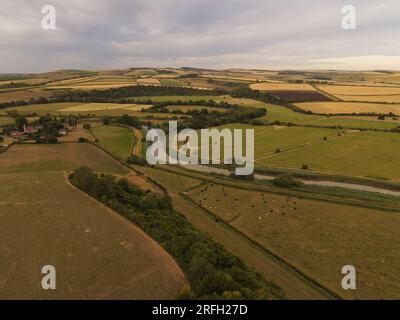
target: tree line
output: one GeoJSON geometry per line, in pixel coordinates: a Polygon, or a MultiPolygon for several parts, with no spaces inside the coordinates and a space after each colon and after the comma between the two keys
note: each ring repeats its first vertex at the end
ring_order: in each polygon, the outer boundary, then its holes
{"type": "Polygon", "coordinates": [[[216,243],[207,235],[194,228],[184,216],[173,210],[170,198],[166,196],[159,196],[149,191],[145,192],[135,186],[128,183],[126,179],[117,180],[113,175],[97,175],[88,168],[83,167],[74,171],[70,176],[70,181],[82,191],[94,197],[140,227],[154,239],[172,255],[184,272],[191,285],[183,289],[178,298],[183,299],[250,299],[254,300],[267,299],[285,299],[284,291],[274,284],[265,280],[261,275],[250,269],[239,259],[222,246],[216,243]]]}

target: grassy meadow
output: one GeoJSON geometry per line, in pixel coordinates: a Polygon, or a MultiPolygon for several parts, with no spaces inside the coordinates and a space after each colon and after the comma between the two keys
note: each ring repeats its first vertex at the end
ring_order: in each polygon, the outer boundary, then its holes
{"type": "Polygon", "coordinates": [[[134,137],[132,132],[128,128],[116,126],[108,125],[99,125],[101,126],[96,126],[91,129],[92,134],[98,139],[99,144],[110,152],[125,160],[130,156],[132,152],[132,148],[134,141],[134,137]]]}

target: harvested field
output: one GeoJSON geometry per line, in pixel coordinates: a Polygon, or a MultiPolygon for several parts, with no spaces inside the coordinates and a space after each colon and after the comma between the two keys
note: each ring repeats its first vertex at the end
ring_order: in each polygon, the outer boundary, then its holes
{"type": "Polygon", "coordinates": [[[400,93],[399,95],[395,94],[397,95],[376,95],[378,96],[370,95],[337,95],[335,96],[344,101],[350,101],[367,102],[371,102],[392,103],[400,103],[400,93]]]}
{"type": "Polygon", "coordinates": [[[174,299],[185,282],[183,274],[172,258],[153,240],[141,230],[112,211],[68,185],[62,172],[42,173],[0,174],[0,256],[0,299],[125,299],[174,299]],[[40,282],[42,278],[41,270],[44,265],[54,265],[57,273],[57,290],[46,291],[41,289],[40,282]]]}
{"type": "Polygon", "coordinates": [[[55,93],[51,91],[37,88],[33,89],[21,90],[8,91],[6,92],[0,92],[0,103],[7,102],[24,100],[28,100],[31,98],[36,98],[45,97],[47,98],[51,96],[55,93]]]}
{"type": "Polygon", "coordinates": [[[295,105],[300,108],[306,111],[310,111],[316,114],[357,114],[366,113],[387,114],[392,113],[396,115],[400,115],[400,105],[380,104],[368,103],[346,102],[307,102],[305,103],[296,103],[295,105]]]}
{"type": "Polygon", "coordinates": [[[35,144],[15,145],[10,148],[6,153],[0,154],[0,173],[42,172],[51,171],[56,171],[73,170],[82,166],[86,166],[95,171],[123,174],[128,171],[125,167],[108,155],[94,146],[89,144],[77,144],[72,144],[41,145],[35,144]]]}
{"type": "Polygon", "coordinates": [[[283,83],[270,83],[264,82],[260,83],[250,84],[250,88],[254,90],[267,91],[312,91],[316,90],[311,85],[305,84],[283,83]]]}
{"type": "Polygon", "coordinates": [[[380,87],[376,86],[372,87],[366,86],[355,86],[347,85],[349,86],[331,85],[318,85],[317,87],[321,90],[333,95],[345,95],[368,96],[372,96],[383,95],[381,96],[390,95],[400,95],[400,87],[380,87]]]}
{"type": "Polygon", "coordinates": [[[137,79],[137,83],[141,85],[160,85],[160,80],[159,80],[155,78],[139,78],[141,79],[137,79]]]}

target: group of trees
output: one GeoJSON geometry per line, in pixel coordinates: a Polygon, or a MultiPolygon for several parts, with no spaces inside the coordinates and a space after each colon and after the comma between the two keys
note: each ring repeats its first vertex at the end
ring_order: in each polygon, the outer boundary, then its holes
{"type": "Polygon", "coordinates": [[[214,127],[231,123],[248,123],[255,119],[266,116],[267,111],[263,108],[249,108],[238,108],[231,112],[221,113],[210,113],[206,114],[201,112],[194,113],[191,118],[187,119],[183,119],[178,125],[180,130],[186,128],[198,129],[214,127]]]}
{"type": "Polygon", "coordinates": [[[181,267],[190,283],[190,287],[181,292],[180,298],[197,299],[281,299],[285,297],[282,290],[272,283],[266,281],[261,275],[250,269],[240,260],[223,247],[217,244],[207,235],[197,230],[187,221],[185,217],[173,210],[170,199],[166,196],[162,197],[149,192],[145,192],[129,183],[124,179],[118,180],[110,175],[97,175],[88,168],[84,167],[76,170],[70,177],[71,182],[84,192],[94,197],[136,224],[153,238],[173,256],[181,267]]]}
{"type": "Polygon", "coordinates": [[[208,107],[219,108],[233,110],[240,108],[236,105],[230,104],[224,101],[220,102],[215,101],[210,99],[211,100],[196,100],[180,101],[182,100],[172,101],[154,102],[150,100],[146,100],[146,104],[150,104],[154,106],[148,109],[143,109],[142,112],[167,113],[169,112],[167,107],[172,106],[197,106],[208,107]]]}
{"type": "Polygon", "coordinates": [[[60,102],[109,102],[128,103],[132,103],[132,101],[125,98],[135,97],[158,96],[199,96],[220,95],[225,93],[225,91],[217,90],[202,90],[190,88],[163,86],[143,86],[139,85],[137,86],[133,86],[104,90],[78,91],[77,90],[71,91],[66,91],[53,97],[53,100],[60,102]]]}

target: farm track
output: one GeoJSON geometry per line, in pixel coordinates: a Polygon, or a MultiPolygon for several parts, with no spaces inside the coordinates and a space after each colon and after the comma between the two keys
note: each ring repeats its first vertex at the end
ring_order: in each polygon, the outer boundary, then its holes
{"type": "Polygon", "coordinates": [[[280,153],[272,152],[267,153],[262,155],[258,158],[255,159],[255,162],[262,159],[269,158],[275,156],[277,156],[283,153],[286,153],[294,151],[319,144],[328,142],[329,141],[334,141],[344,137],[343,136],[339,136],[326,140],[318,140],[299,145],[293,146],[281,151],[280,153]]]}
{"type": "Polygon", "coordinates": [[[141,130],[135,128],[134,127],[133,132],[135,139],[135,141],[132,153],[134,155],[141,157],[142,147],[142,143],[143,135],[141,131],[141,130]]]}

